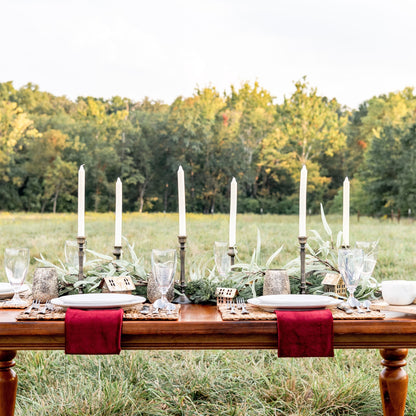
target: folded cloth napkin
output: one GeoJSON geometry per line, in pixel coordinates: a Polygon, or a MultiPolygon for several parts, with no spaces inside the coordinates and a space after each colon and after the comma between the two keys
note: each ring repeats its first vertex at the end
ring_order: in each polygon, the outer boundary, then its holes
{"type": "Polygon", "coordinates": [[[331,311],[327,309],[322,310],[296,311],[290,311],[276,310],[278,333],[278,357],[334,357],[333,344],[333,319],[331,311]]]}
{"type": "Polygon", "coordinates": [[[68,308],[65,317],[65,350],[66,354],[119,354],[121,350],[121,333],[123,317],[123,309],[89,310],[85,310],[68,308]]]}

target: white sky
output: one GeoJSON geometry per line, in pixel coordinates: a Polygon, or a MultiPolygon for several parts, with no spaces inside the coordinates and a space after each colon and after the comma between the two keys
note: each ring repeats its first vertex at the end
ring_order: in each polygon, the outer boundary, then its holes
{"type": "Polygon", "coordinates": [[[88,95],[108,98],[119,95],[138,101],[146,96],[169,103],[179,95],[190,96],[196,87],[215,86],[221,93],[232,84],[239,86],[243,81],[258,82],[281,102],[284,95],[290,96],[294,89],[293,82],[306,75],[311,85],[318,88],[319,94],[337,98],[339,102],[353,108],[373,96],[416,85],[416,1],[407,0],[152,0],[0,0],[0,82],[13,80],[16,88],[30,82],[36,83],[43,90],[73,98],[88,95]]]}

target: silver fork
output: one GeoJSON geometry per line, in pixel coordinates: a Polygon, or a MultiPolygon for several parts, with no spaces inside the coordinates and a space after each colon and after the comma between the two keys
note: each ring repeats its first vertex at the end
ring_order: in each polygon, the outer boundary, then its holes
{"type": "Polygon", "coordinates": [[[244,298],[240,298],[240,302],[241,312],[243,314],[249,314],[249,312],[246,307],[244,298]]]}
{"type": "Polygon", "coordinates": [[[236,305],[236,302],[234,301],[230,301],[230,312],[231,314],[235,314],[237,313],[235,309],[236,305]]]}
{"type": "Polygon", "coordinates": [[[53,310],[53,306],[49,301],[47,302],[46,302],[42,309],[37,313],[41,314],[46,314],[47,311],[51,311],[53,310]]]}
{"type": "Polygon", "coordinates": [[[31,314],[29,313],[33,310],[31,309],[39,309],[40,303],[38,300],[34,300],[30,306],[26,309],[24,310],[24,314],[31,314]]]}

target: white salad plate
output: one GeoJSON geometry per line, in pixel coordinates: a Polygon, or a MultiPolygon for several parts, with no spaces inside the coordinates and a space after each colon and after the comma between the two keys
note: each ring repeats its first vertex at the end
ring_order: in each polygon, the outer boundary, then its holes
{"type": "MultiPolygon", "coordinates": [[[[12,287],[9,283],[1,282],[0,283],[0,299],[4,299],[10,297],[12,297],[15,293],[12,287]]],[[[27,284],[23,284],[17,291],[17,293],[21,293],[26,291],[29,290],[29,286],[27,284]]]]}
{"type": "Polygon", "coordinates": [[[144,297],[126,294],[100,293],[95,293],[91,294],[81,294],[64,296],[52,299],[51,303],[57,306],[65,308],[73,307],[71,308],[94,309],[101,309],[132,306],[140,303],[144,303],[146,299],[144,297]]]}
{"type": "Polygon", "coordinates": [[[342,302],[341,300],[326,296],[316,295],[304,295],[291,294],[287,295],[272,295],[262,296],[255,298],[248,299],[247,302],[251,304],[267,311],[273,311],[277,309],[323,309],[328,307],[337,305],[342,302]]]}

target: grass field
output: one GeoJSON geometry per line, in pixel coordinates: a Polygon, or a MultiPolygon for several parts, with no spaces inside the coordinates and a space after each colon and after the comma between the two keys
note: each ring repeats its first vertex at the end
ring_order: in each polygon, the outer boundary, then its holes
{"type": "MultiPolygon", "coordinates": [[[[377,351],[362,351],[338,350],[334,359],[277,359],[275,351],[132,352],[124,351],[118,357],[87,357],[65,356],[63,352],[19,352],[17,358],[19,381],[16,416],[90,416],[228,415],[284,416],[343,415],[377,416],[382,414],[378,386],[378,378],[380,357],[377,351]]],[[[0,263],[6,246],[25,246],[30,248],[32,259],[30,276],[37,265],[33,258],[41,253],[51,261],[63,258],[64,241],[76,237],[77,220],[75,215],[63,214],[52,215],[0,213],[0,263]]],[[[403,278],[415,279],[415,257],[416,225],[407,219],[398,224],[383,220],[362,218],[358,224],[353,217],[350,234],[351,241],[380,239],[379,260],[374,275],[379,279],[403,278]]],[[[237,239],[240,258],[248,261],[256,244],[258,227],[262,240],[262,255],[265,259],[284,243],[284,248],[274,266],[282,266],[297,255],[297,218],[288,216],[256,215],[238,215],[237,239]]],[[[146,265],[150,265],[150,248],[167,248],[177,246],[177,214],[126,214],[123,218],[123,234],[143,257],[146,265]]],[[[228,240],[228,217],[224,215],[207,216],[192,214],[187,217],[188,240],[187,253],[187,266],[211,252],[214,240],[228,240]]],[[[89,214],[85,217],[88,248],[108,254],[112,253],[114,224],[112,214],[89,214]]],[[[406,416],[416,415],[415,372],[414,354],[409,352],[407,371],[410,377],[406,416]]],[[[308,228],[324,233],[320,217],[308,217],[308,228]]],[[[341,217],[329,216],[328,221],[335,234],[341,227],[341,217]]],[[[5,273],[0,270],[0,281],[6,281],[5,273]]]]}

